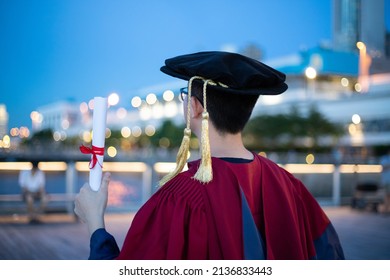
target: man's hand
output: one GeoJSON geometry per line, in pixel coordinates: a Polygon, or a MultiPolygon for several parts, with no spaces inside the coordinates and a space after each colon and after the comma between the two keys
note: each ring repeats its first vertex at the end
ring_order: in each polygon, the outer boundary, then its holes
{"type": "Polygon", "coordinates": [[[81,221],[87,224],[90,235],[95,231],[100,228],[105,228],[104,219],[104,213],[107,205],[108,195],[108,187],[110,179],[110,173],[105,173],[102,180],[101,186],[98,191],[93,191],[88,183],[85,183],[76,197],[75,202],[75,206],[74,213],[79,217],[81,221]]]}

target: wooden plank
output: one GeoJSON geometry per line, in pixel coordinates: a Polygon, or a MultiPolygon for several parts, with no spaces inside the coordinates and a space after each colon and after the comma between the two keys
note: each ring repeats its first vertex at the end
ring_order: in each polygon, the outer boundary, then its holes
{"type": "MultiPolygon", "coordinates": [[[[85,224],[77,221],[74,216],[65,214],[41,215],[42,224],[29,224],[26,215],[0,215],[0,260],[84,260],[88,258],[89,254],[89,235],[85,224]]],[[[121,247],[134,213],[128,214],[110,214],[106,216],[106,224],[107,230],[115,236],[118,244],[121,247]]]]}

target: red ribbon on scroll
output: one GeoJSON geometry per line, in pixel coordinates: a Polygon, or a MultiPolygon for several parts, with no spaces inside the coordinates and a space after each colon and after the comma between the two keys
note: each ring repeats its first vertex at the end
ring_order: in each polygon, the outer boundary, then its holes
{"type": "Polygon", "coordinates": [[[103,156],[104,154],[104,147],[97,147],[92,145],[92,148],[87,147],[83,145],[80,146],[80,151],[84,154],[91,154],[92,156],[89,166],[90,169],[93,169],[98,162],[102,168],[102,166],[98,161],[97,156],[98,155],[103,156]]]}

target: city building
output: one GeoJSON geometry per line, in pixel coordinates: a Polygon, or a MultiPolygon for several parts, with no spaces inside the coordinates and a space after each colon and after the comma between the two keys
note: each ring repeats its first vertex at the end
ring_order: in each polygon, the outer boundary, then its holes
{"type": "Polygon", "coordinates": [[[385,27],[384,0],[367,1],[359,0],[333,0],[333,44],[332,48],[339,51],[352,52],[356,51],[356,42],[364,42],[367,54],[370,58],[371,62],[370,72],[374,74],[380,72],[390,72],[390,47],[389,34],[385,27]]]}
{"type": "Polygon", "coordinates": [[[78,128],[82,123],[80,120],[81,116],[78,104],[74,102],[70,101],[62,101],[52,104],[48,104],[44,106],[37,108],[37,110],[31,113],[32,125],[32,133],[43,130],[51,130],[55,135],[57,137],[64,139],[69,135],[73,135],[78,133],[78,128]]]}
{"type": "Polygon", "coordinates": [[[0,139],[1,139],[6,135],[8,134],[8,122],[9,118],[7,110],[5,104],[0,104],[0,139]]]}
{"type": "Polygon", "coordinates": [[[384,0],[367,1],[363,0],[333,0],[333,49],[341,51],[350,51],[354,52],[356,49],[356,42],[362,41],[366,44],[368,53],[372,56],[384,57],[385,53],[385,46],[386,34],[384,10],[384,0]]]}

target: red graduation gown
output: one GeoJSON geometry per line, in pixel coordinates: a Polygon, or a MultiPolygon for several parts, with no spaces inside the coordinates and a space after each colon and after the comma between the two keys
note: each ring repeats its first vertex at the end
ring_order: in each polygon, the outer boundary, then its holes
{"type": "Polygon", "coordinates": [[[233,163],[212,157],[213,179],[209,184],[202,184],[192,178],[198,167],[199,161],[189,163],[189,169],[181,173],[163,186],[151,197],[137,213],[126,236],[123,247],[117,259],[245,259],[244,239],[243,204],[247,203],[264,248],[264,258],[269,259],[309,259],[317,257],[315,240],[324,240],[320,246],[335,253],[329,258],[343,258],[342,250],[339,244],[337,234],[333,231],[326,233],[331,223],[316,201],[301,182],[279,166],[267,159],[254,154],[255,158],[251,163],[233,163]],[[333,237],[335,242],[330,241],[333,237]]]}

